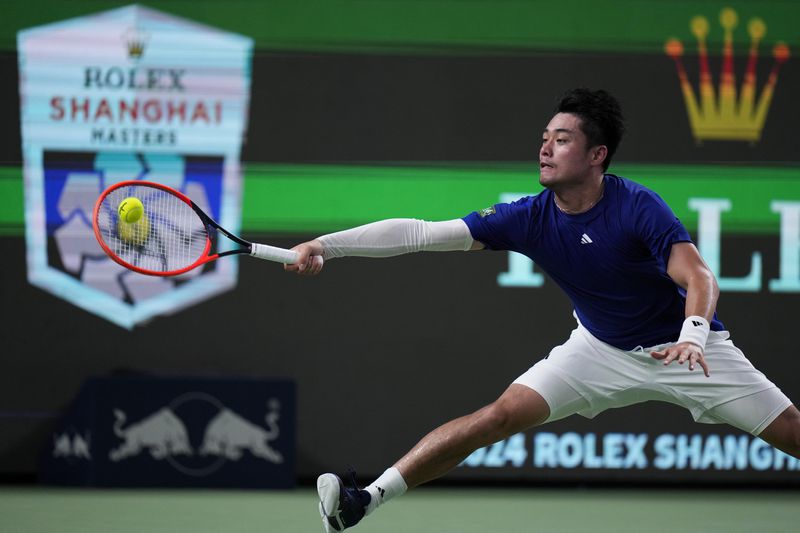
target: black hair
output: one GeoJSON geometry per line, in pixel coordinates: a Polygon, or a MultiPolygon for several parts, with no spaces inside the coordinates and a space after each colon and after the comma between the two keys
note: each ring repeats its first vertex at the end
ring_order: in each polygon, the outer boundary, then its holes
{"type": "Polygon", "coordinates": [[[604,90],[592,90],[584,88],[578,88],[567,91],[560,97],[554,113],[568,113],[578,116],[581,120],[581,128],[588,140],[589,147],[603,145],[607,147],[608,152],[603,164],[603,171],[607,170],[612,158],[618,147],[622,138],[625,128],[621,107],[616,98],[604,90]]]}

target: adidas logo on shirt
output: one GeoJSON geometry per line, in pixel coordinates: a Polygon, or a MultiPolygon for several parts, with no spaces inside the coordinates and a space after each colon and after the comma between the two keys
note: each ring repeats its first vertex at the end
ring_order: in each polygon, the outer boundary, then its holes
{"type": "Polygon", "coordinates": [[[581,238],[580,243],[583,244],[589,244],[593,243],[592,239],[586,234],[584,233],[581,238]]]}

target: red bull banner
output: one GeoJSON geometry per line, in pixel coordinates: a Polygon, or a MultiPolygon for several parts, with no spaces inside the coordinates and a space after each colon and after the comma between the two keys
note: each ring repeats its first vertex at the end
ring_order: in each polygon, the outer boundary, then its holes
{"type": "Polygon", "coordinates": [[[90,378],[84,385],[43,451],[41,461],[41,480],[47,483],[92,486],[258,488],[289,488],[295,485],[295,390],[293,382],[284,380],[155,378],[135,377],[90,378]]]}

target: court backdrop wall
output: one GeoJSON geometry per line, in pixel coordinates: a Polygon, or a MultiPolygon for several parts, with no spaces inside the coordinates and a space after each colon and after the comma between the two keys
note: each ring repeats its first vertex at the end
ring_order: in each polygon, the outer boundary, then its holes
{"type": "MultiPolygon", "coordinates": [[[[755,64],[755,104],[763,101],[767,112],[760,123],[745,115],[703,123],[689,113],[674,59],[663,50],[670,38],[680,39],[685,53],[679,58],[697,95],[700,62],[690,23],[697,15],[707,19],[711,70],[718,95],[724,33],[720,20],[727,2],[657,2],[646,9],[634,2],[606,2],[601,13],[592,2],[577,1],[556,7],[535,2],[437,2],[434,8],[422,2],[341,2],[196,2],[153,2],[147,5],[255,39],[247,136],[243,148],[242,230],[247,238],[287,246],[328,231],[391,216],[447,219],[537,190],[535,164],[540,133],[561,90],[575,86],[604,87],[620,97],[627,114],[629,132],[610,170],[643,183],[661,193],[688,227],[724,287],[718,311],[737,345],[793,399],[800,396],[793,330],[800,293],[800,165],[795,130],[798,118],[800,11],[793,2],[737,2],[733,36],[737,94],[741,95],[751,42],[750,21],[761,18],[766,28],[755,64]]],[[[27,283],[16,33],[29,27],[124,5],[120,2],[84,2],[52,2],[47,11],[16,2],[0,25],[0,90],[9,118],[0,127],[0,251],[7,260],[1,270],[0,475],[33,475],[39,453],[49,450],[54,421],[87,377],[123,370],[160,375],[271,376],[293,378],[298,386],[297,474],[303,479],[353,464],[366,476],[379,473],[433,427],[493,400],[512,380],[568,336],[573,324],[568,300],[531,262],[505,253],[423,254],[387,260],[341,259],[330,262],[323,276],[307,279],[284,275],[280,267],[246,259],[239,262],[238,282],[232,290],[179,312],[127,330],[27,283]]],[[[576,417],[517,436],[473,455],[448,477],[452,480],[736,482],[796,483],[799,464],[728,427],[695,425],[687,413],[668,405],[646,405],[606,413],[591,421],[576,417]]],[[[139,146],[110,147],[123,153],[139,146]]]]}
{"type": "MultiPolygon", "coordinates": [[[[84,378],[125,369],[164,375],[231,375],[288,377],[297,381],[298,476],[309,479],[322,469],[344,469],[352,463],[367,475],[380,471],[435,425],[488,403],[518,375],[567,337],[573,325],[569,303],[549,280],[540,288],[500,288],[496,276],[507,271],[507,256],[500,252],[409,256],[385,261],[346,259],[331,261],[324,276],[313,279],[284,277],[278,266],[243,260],[237,289],[169,318],[163,318],[130,332],[26,285],[21,260],[4,272],[2,290],[16,305],[4,321],[15,328],[5,349],[2,399],[4,407],[2,468],[5,473],[34,471],[35,452],[49,447],[50,418],[75,395],[84,378]]],[[[725,459],[718,470],[714,463],[654,470],[654,453],[648,453],[646,468],[601,466],[547,468],[534,466],[534,431],[525,436],[522,464],[518,448],[508,450],[500,463],[458,468],[450,479],[563,480],[752,480],[794,482],[798,473],[788,462],[760,470],[725,459]]],[[[797,295],[761,293],[723,293],[719,314],[749,358],[792,398],[800,393],[795,375],[800,368],[792,353],[793,308],[797,295]]],[[[688,413],[672,406],[651,404],[603,414],[591,422],[577,416],[539,430],[559,435],[571,432],[597,435],[596,455],[602,455],[601,442],[606,433],[649,435],[649,446],[660,435],[742,435],[728,427],[695,425],[688,413]]],[[[774,256],[776,243],[757,238],[737,238],[726,241],[732,271],[747,267],[734,259],[755,246],[774,256]]],[[[23,246],[18,239],[2,238],[3,252],[21,255],[23,246]]],[[[684,453],[701,460],[704,451],[696,446],[684,453]]],[[[774,275],[778,266],[770,260],[764,271],[774,275]]],[[[561,451],[568,463],[577,451],[561,451]]],[[[278,239],[277,244],[290,245],[292,240],[278,239]]]]}

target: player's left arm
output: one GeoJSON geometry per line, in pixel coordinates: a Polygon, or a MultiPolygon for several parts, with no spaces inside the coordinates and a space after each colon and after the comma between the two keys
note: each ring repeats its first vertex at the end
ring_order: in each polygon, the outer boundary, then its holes
{"type": "Polygon", "coordinates": [[[709,330],[709,322],[713,317],[719,294],[719,289],[715,277],[700,255],[696,247],[691,242],[679,242],[672,245],[666,272],[674,282],[686,290],[685,321],[677,344],[652,353],[653,357],[663,361],[666,366],[676,359],[680,365],[688,361],[688,370],[693,370],[696,364],[701,366],[706,376],[710,375],[709,369],[704,357],[704,349],[709,330]]]}

